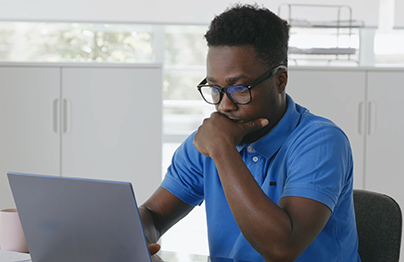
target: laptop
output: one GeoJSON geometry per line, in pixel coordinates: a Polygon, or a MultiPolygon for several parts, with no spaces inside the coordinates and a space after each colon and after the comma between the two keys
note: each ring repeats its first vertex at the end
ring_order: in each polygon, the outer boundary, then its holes
{"type": "Polygon", "coordinates": [[[9,172],[7,175],[26,239],[32,262],[121,262],[152,262],[146,242],[132,185],[128,182],[122,182],[75,178],[9,172]]]}

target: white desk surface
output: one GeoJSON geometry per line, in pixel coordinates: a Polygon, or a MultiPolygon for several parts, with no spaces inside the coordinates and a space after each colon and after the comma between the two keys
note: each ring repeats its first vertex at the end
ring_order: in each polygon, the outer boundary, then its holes
{"type": "Polygon", "coordinates": [[[31,261],[30,256],[29,254],[23,253],[19,253],[10,251],[2,250],[0,248],[0,262],[20,262],[31,261]]]}
{"type": "MultiPolygon", "coordinates": [[[[160,258],[164,261],[179,262],[250,262],[248,261],[236,260],[232,259],[216,257],[211,257],[203,255],[193,254],[180,253],[167,251],[160,251],[158,254],[160,258]]],[[[30,255],[26,253],[21,253],[3,250],[0,249],[0,262],[31,262],[30,255]]],[[[160,262],[162,260],[155,260],[160,262]]]]}
{"type": "MultiPolygon", "coordinates": [[[[167,260],[177,262],[187,261],[194,262],[207,262],[208,260],[208,256],[201,255],[183,254],[178,253],[174,252],[165,251],[161,251],[157,254],[164,260],[167,260]]],[[[21,253],[4,250],[0,250],[0,262],[31,262],[30,255],[26,253],[21,253]]]]}

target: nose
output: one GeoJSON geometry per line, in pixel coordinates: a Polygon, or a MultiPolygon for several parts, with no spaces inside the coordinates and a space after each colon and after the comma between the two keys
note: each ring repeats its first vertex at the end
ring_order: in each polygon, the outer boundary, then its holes
{"type": "Polygon", "coordinates": [[[224,93],[221,101],[220,102],[216,107],[217,111],[220,112],[225,113],[223,112],[228,112],[237,110],[237,104],[236,104],[230,100],[228,96],[224,93]]]}

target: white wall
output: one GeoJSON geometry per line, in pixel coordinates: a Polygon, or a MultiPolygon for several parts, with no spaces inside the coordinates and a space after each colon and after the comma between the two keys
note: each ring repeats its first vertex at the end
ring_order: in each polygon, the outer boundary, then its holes
{"type": "MultiPolygon", "coordinates": [[[[347,5],[351,6],[353,10],[353,18],[359,20],[364,20],[367,26],[377,26],[378,20],[378,12],[379,0],[265,0],[246,0],[242,1],[234,0],[149,0],[147,1],[141,0],[31,0],[0,0],[0,20],[46,21],[67,21],[90,22],[129,22],[191,24],[208,24],[214,16],[219,14],[223,11],[232,3],[242,2],[245,3],[256,3],[265,5],[276,13],[280,4],[285,3],[291,3],[347,5]]],[[[306,17],[310,17],[309,13],[306,17]]]]}
{"type": "Polygon", "coordinates": [[[395,21],[394,26],[398,28],[404,28],[404,15],[403,17],[404,9],[404,0],[395,0],[395,7],[394,5],[395,13],[395,21]]]}

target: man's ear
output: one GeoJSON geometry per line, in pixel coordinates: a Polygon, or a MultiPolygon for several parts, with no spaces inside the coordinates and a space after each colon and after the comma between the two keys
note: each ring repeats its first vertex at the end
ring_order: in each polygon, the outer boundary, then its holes
{"type": "Polygon", "coordinates": [[[288,79],[288,72],[285,70],[281,69],[281,71],[279,73],[277,80],[278,88],[278,92],[281,93],[285,92],[286,87],[288,79]]]}

